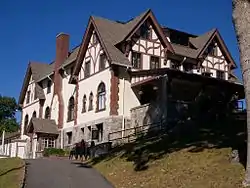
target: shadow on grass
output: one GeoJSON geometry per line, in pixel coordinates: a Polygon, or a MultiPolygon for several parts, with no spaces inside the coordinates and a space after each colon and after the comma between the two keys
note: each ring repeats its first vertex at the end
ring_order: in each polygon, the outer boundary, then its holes
{"type": "MultiPolygon", "coordinates": [[[[237,99],[233,93],[220,87],[214,89],[210,89],[208,87],[202,89],[191,102],[182,102],[175,100],[169,101],[167,106],[168,116],[172,121],[165,125],[164,131],[153,131],[149,132],[145,135],[138,137],[132,142],[115,147],[109,154],[92,160],[90,164],[94,165],[102,161],[109,160],[118,156],[134,163],[134,170],[137,171],[148,169],[148,162],[159,159],[170,153],[185,149],[189,152],[200,152],[205,149],[216,148],[232,148],[232,150],[238,150],[239,154],[239,160],[245,167],[246,163],[246,128],[245,113],[242,113],[243,120],[239,120],[235,115],[235,103],[237,99]]],[[[150,105],[143,120],[153,122],[157,122],[157,116],[153,115],[158,112],[154,105],[150,105]]]]}
{"type": "Polygon", "coordinates": [[[124,158],[128,161],[132,161],[134,164],[134,171],[140,171],[148,169],[148,162],[151,161],[157,160],[170,153],[184,149],[185,149],[189,152],[200,152],[205,149],[216,148],[232,148],[232,150],[238,150],[239,154],[239,160],[245,167],[246,163],[246,121],[233,120],[232,118],[227,118],[220,120],[212,120],[209,118],[203,118],[197,122],[189,122],[181,123],[177,125],[170,131],[168,131],[166,135],[164,132],[160,132],[156,133],[157,137],[145,137],[137,138],[135,141],[118,146],[112,149],[110,153],[104,156],[97,158],[93,159],[89,164],[94,165],[102,161],[106,161],[114,158],[115,157],[119,157],[124,158]]]}
{"type": "Polygon", "coordinates": [[[78,166],[76,167],[87,168],[92,168],[92,166],[87,163],[83,162],[72,162],[70,163],[78,166]]]}

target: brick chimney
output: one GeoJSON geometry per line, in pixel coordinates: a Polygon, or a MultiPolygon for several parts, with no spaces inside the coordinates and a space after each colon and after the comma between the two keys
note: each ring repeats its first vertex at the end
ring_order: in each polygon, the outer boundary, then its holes
{"type": "Polygon", "coordinates": [[[57,94],[59,106],[58,115],[58,128],[62,128],[63,124],[64,110],[64,106],[62,92],[62,76],[59,71],[62,64],[66,59],[68,57],[69,49],[69,35],[64,33],[61,33],[56,36],[56,56],[54,68],[55,73],[54,74],[54,95],[52,101],[54,98],[57,94]]]}

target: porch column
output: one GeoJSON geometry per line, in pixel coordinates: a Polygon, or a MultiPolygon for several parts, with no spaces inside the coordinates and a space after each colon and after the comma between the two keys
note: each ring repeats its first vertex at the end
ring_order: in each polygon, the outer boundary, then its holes
{"type": "Polygon", "coordinates": [[[162,92],[161,96],[162,102],[161,100],[162,108],[162,119],[165,123],[165,119],[167,118],[167,100],[168,90],[167,92],[168,87],[167,89],[168,75],[166,74],[162,76],[162,92]]]}

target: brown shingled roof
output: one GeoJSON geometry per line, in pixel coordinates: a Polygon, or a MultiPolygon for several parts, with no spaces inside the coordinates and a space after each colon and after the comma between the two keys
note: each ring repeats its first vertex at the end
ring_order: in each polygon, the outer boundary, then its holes
{"type": "Polygon", "coordinates": [[[55,120],[46,119],[38,118],[31,118],[31,120],[28,127],[27,128],[27,132],[42,133],[55,134],[59,134],[57,125],[56,124],[55,120]],[[33,127],[33,131],[32,129],[33,127]]]}
{"type": "MultiPolygon", "coordinates": [[[[10,139],[14,139],[19,138],[21,134],[20,131],[15,131],[17,132],[6,132],[5,135],[5,139],[4,140],[10,139]]],[[[2,140],[2,135],[0,138],[0,143],[2,140]]]]}

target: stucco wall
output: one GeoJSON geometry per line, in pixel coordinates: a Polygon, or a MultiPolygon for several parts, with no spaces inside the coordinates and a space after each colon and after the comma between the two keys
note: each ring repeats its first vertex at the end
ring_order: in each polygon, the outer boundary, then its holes
{"type": "MultiPolygon", "coordinates": [[[[139,52],[141,53],[142,63],[142,69],[146,70],[150,69],[150,57],[153,56],[160,57],[160,67],[165,68],[170,66],[170,64],[165,64],[164,61],[165,56],[164,52],[164,48],[159,39],[159,38],[153,28],[150,25],[152,36],[151,34],[152,40],[138,39],[132,47],[132,51],[139,52]]],[[[129,54],[129,58],[131,61],[131,56],[132,52],[130,52],[129,54]]]]}
{"type": "Polygon", "coordinates": [[[78,109],[78,121],[77,119],[78,124],[80,124],[97,119],[109,116],[110,108],[110,84],[111,74],[109,68],[105,70],[100,72],[95,75],[79,82],[79,88],[78,109]],[[105,85],[106,93],[106,99],[105,103],[106,107],[104,111],[102,111],[96,112],[97,104],[97,89],[99,85],[102,81],[105,85]],[[92,91],[93,95],[93,110],[89,111],[88,112],[89,102],[89,96],[92,91]],[[82,113],[83,101],[83,97],[85,94],[87,98],[86,105],[86,112],[82,113]]]}
{"type": "MultiPolygon", "coordinates": [[[[66,71],[67,75],[65,75],[62,82],[62,92],[64,107],[64,112],[63,125],[64,129],[66,127],[70,127],[74,125],[74,121],[70,121],[70,122],[67,121],[68,117],[68,109],[69,99],[73,96],[75,100],[76,100],[76,85],[70,84],[69,85],[70,73],[70,69],[69,67],[66,71]]],[[[76,105],[76,101],[75,102],[76,105]]],[[[56,110],[55,112],[57,112],[56,110]]]]}
{"type": "Polygon", "coordinates": [[[120,71],[119,80],[119,91],[118,95],[119,95],[118,105],[119,103],[118,114],[122,116],[124,111],[124,116],[130,118],[131,113],[130,112],[131,108],[141,105],[137,97],[131,87],[131,82],[130,77],[128,73],[124,71],[120,71]]]}

